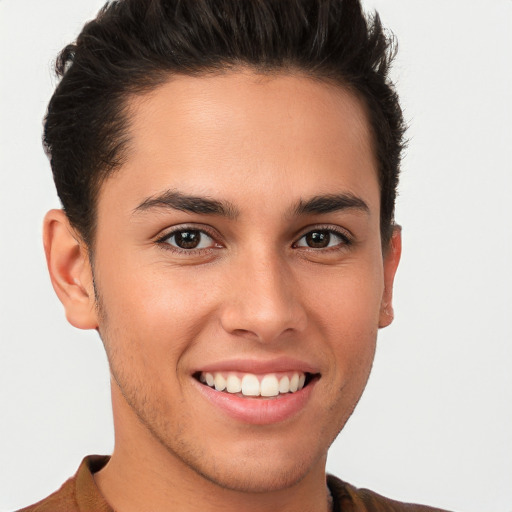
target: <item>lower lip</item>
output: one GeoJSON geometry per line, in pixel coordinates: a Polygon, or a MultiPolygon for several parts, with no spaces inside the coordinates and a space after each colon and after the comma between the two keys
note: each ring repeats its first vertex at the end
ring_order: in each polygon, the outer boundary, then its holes
{"type": "Polygon", "coordinates": [[[259,425],[271,424],[281,422],[293,417],[304,409],[311,395],[313,389],[318,379],[312,380],[309,384],[300,390],[294,393],[289,393],[270,398],[243,398],[237,395],[224,392],[220,392],[210,387],[200,383],[194,379],[194,381],[202,395],[212,404],[232,418],[239,421],[250,424],[259,425]]]}

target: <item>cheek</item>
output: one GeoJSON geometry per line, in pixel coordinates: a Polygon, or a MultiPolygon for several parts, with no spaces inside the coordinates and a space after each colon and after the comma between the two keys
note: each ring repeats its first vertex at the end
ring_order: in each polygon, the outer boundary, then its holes
{"type": "Polygon", "coordinates": [[[98,286],[105,314],[103,325],[100,321],[100,328],[112,349],[121,344],[124,353],[137,354],[137,358],[154,372],[170,367],[175,368],[178,359],[203,328],[214,307],[212,301],[211,284],[195,277],[191,279],[190,272],[179,271],[161,266],[158,270],[145,266],[132,265],[130,270],[109,272],[105,271],[98,281],[98,286]],[[166,360],[165,366],[159,363],[166,360]]]}
{"type": "Polygon", "coordinates": [[[382,262],[377,258],[355,264],[332,269],[320,278],[316,278],[317,293],[310,295],[309,307],[319,318],[319,322],[329,333],[329,339],[336,333],[351,333],[350,338],[366,332],[376,332],[378,324],[381,300],[384,287],[383,282],[382,262]]]}
{"type": "Polygon", "coordinates": [[[369,260],[363,265],[336,269],[330,276],[326,276],[322,281],[321,291],[311,297],[309,304],[310,316],[319,332],[319,337],[327,342],[324,347],[328,352],[332,372],[337,375],[337,386],[354,385],[354,389],[366,381],[373,360],[378,329],[380,306],[383,289],[383,280],[380,259],[369,260]]]}

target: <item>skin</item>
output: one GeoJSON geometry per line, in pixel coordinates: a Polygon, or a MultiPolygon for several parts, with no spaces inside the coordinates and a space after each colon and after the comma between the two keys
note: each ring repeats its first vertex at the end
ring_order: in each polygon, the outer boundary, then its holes
{"type": "Polygon", "coordinates": [[[92,270],[87,251],[61,211],[49,211],[45,221],[45,245],[52,281],[73,326],[99,330],[110,362],[116,446],[110,463],[94,477],[102,493],[116,510],[248,510],[328,510],[324,467],[328,448],[349,417],[365,387],[374,356],[377,331],[392,322],[392,285],[400,254],[400,233],[396,229],[389,247],[383,251],[379,227],[380,192],[369,127],[363,106],[355,96],[337,86],[290,74],[263,76],[244,70],[214,76],[176,77],[148,95],[131,99],[130,149],[124,166],[101,186],[92,270]],[[279,357],[289,357],[310,363],[320,374],[305,405],[292,419],[257,426],[232,419],[201,396],[193,373],[206,366],[233,359],[272,361],[279,357]],[[168,191],[230,203],[229,215],[193,213],[151,204],[147,201],[168,191]],[[318,196],[337,194],[356,199],[367,205],[325,212],[297,212],[297,205],[318,196]],[[176,238],[167,236],[175,228],[203,230],[202,249],[175,251],[176,238]],[[306,233],[339,231],[342,236],[331,233],[328,248],[309,247],[306,233]]]}

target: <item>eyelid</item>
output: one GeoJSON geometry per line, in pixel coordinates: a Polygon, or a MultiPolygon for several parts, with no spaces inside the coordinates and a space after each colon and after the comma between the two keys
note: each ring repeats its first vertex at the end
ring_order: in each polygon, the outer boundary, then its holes
{"type": "MultiPolygon", "coordinates": [[[[340,237],[345,241],[345,245],[348,245],[354,242],[354,237],[352,233],[348,230],[339,226],[329,225],[312,225],[302,229],[300,233],[302,233],[296,237],[296,241],[292,244],[295,246],[303,237],[312,232],[319,231],[326,231],[334,234],[340,237]]],[[[319,249],[313,249],[317,251],[319,249]]]]}
{"type": "Polygon", "coordinates": [[[223,244],[218,240],[221,238],[217,231],[212,229],[210,226],[199,224],[184,224],[173,226],[165,230],[156,236],[154,240],[155,243],[163,245],[172,250],[179,252],[193,253],[195,251],[206,251],[216,247],[223,244]],[[211,238],[213,242],[212,247],[199,249],[183,249],[173,246],[166,242],[169,238],[178,233],[185,231],[196,231],[211,238]]]}

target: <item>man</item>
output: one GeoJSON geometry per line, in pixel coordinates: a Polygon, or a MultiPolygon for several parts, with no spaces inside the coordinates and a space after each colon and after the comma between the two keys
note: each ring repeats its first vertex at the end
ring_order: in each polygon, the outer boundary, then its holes
{"type": "Polygon", "coordinates": [[[44,241],[50,275],[69,322],[80,329],[97,329],[105,346],[111,371],[116,446],[111,457],[87,457],[74,477],[52,496],[25,510],[184,511],[202,510],[293,511],[433,510],[426,507],[401,504],[346,484],[325,474],[327,450],[351,414],[365,386],[373,361],[377,330],[392,323],[392,285],[400,257],[401,237],[393,215],[404,126],[397,97],[386,76],[393,53],[377,18],[365,20],[358,1],[225,1],[120,0],[106,5],[95,20],[85,26],[76,43],[64,49],[56,66],[62,78],[48,107],[44,139],[63,209],[50,211],[45,218],[44,241]]]}

